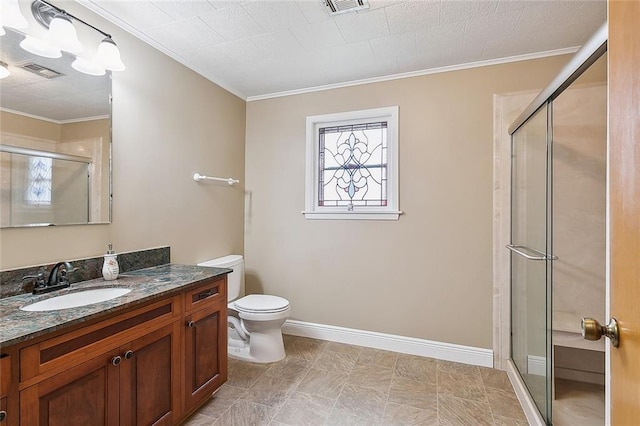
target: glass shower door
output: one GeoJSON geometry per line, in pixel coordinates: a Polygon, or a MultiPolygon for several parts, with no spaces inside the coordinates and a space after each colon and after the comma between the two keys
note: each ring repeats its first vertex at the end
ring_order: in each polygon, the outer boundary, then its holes
{"type": "Polygon", "coordinates": [[[548,219],[550,211],[550,149],[549,121],[551,104],[546,103],[535,114],[512,135],[512,170],[511,243],[508,247],[511,252],[511,351],[512,359],[541,414],[547,423],[551,424],[551,305],[551,268],[546,253],[552,253],[550,234],[551,223],[548,219]]]}

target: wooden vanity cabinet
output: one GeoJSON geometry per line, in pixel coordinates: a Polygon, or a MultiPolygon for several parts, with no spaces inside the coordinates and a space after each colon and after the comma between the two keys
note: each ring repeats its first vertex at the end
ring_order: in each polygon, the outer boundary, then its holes
{"type": "Polygon", "coordinates": [[[178,403],[172,400],[172,383],[178,383],[177,370],[178,351],[177,336],[179,322],[175,322],[128,343],[117,349],[99,355],[71,369],[61,372],[30,387],[20,393],[21,403],[21,423],[32,425],[151,425],[173,425],[176,419],[178,403]]]}
{"type": "Polygon", "coordinates": [[[0,424],[1,426],[5,426],[8,424],[7,417],[7,399],[7,397],[0,398],[0,424]]]}
{"type": "Polygon", "coordinates": [[[218,388],[227,380],[227,312],[226,308],[227,300],[225,280],[218,280],[199,287],[186,294],[185,301],[185,345],[184,352],[185,358],[184,373],[184,403],[185,413],[189,414],[203,402],[218,388]]]}
{"type": "Polygon", "coordinates": [[[122,357],[120,382],[120,425],[174,425],[180,416],[180,396],[178,392],[180,380],[180,322],[176,321],[156,331],[140,338],[121,348],[122,357]]]}
{"type": "Polygon", "coordinates": [[[20,408],[21,425],[56,425],[61,424],[94,425],[173,425],[180,413],[180,400],[174,389],[179,388],[180,378],[180,297],[175,297],[96,324],[25,348],[21,350],[21,375],[20,408]]]}
{"type": "Polygon", "coordinates": [[[111,360],[119,355],[117,351],[112,351],[100,355],[31,386],[20,392],[20,404],[21,408],[20,421],[21,425],[60,425],[64,424],[73,425],[118,425],[119,417],[119,369],[111,364],[111,360]]]}
{"type": "Polygon", "coordinates": [[[8,401],[9,387],[12,379],[11,372],[11,357],[6,354],[0,354],[0,426],[6,426],[9,424],[8,417],[9,417],[8,410],[8,401]]]}
{"type": "MultiPolygon", "coordinates": [[[[226,276],[213,279],[197,287],[112,317],[35,343],[18,347],[19,359],[19,374],[14,374],[14,380],[20,379],[16,389],[21,425],[175,425],[206,400],[227,378],[226,276]]],[[[19,421],[15,420],[6,426],[17,425],[19,421]]]]}
{"type": "Polygon", "coordinates": [[[114,314],[105,314],[102,318],[9,347],[11,356],[0,358],[0,411],[7,411],[7,421],[0,420],[0,426],[35,425],[128,425],[175,425],[208,399],[227,379],[227,309],[226,275],[211,279],[193,288],[114,314]],[[17,412],[12,415],[7,410],[12,409],[17,412]]]}

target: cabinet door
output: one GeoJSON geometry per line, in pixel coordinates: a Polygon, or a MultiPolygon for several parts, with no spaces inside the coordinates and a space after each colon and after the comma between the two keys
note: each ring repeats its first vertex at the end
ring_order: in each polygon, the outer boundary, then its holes
{"type": "Polygon", "coordinates": [[[41,426],[74,425],[110,426],[119,424],[118,390],[120,369],[117,364],[117,352],[113,351],[95,357],[68,370],[53,376],[21,391],[20,396],[20,424],[41,426]]]}
{"type": "Polygon", "coordinates": [[[202,402],[227,380],[227,321],[225,305],[221,302],[204,309],[194,312],[186,317],[185,328],[185,414],[202,402]]]}
{"type": "Polygon", "coordinates": [[[8,424],[8,421],[7,416],[8,418],[7,409],[7,398],[0,398],[0,426],[4,426],[8,424]]]}
{"type": "MultiPolygon", "coordinates": [[[[0,426],[5,426],[9,424],[7,409],[8,402],[7,399],[12,378],[11,371],[11,357],[4,354],[0,354],[0,426]]],[[[13,421],[17,416],[14,415],[13,421]]],[[[15,424],[15,421],[10,422],[15,424]]]]}
{"type": "Polygon", "coordinates": [[[176,321],[122,346],[120,355],[122,359],[121,368],[120,417],[122,425],[172,425],[179,416],[180,395],[178,391],[179,385],[180,346],[179,342],[180,322],[176,321]]]}

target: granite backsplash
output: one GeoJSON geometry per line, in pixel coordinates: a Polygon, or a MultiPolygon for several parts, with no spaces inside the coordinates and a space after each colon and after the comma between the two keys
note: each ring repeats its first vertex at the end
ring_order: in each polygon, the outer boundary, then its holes
{"type": "MultiPolygon", "coordinates": [[[[11,270],[0,271],[0,298],[9,297],[32,292],[35,281],[34,279],[23,280],[24,276],[36,275],[40,272],[44,272],[46,278],[55,263],[11,270]]],[[[120,273],[166,264],[170,263],[170,246],[122,253],[117,253],[120,273]]],[[[102,276],[103,256],[95,257],[69,261],[76,270],[68,274],[70,283],[74,283],[98,278],[102,276]]]]}

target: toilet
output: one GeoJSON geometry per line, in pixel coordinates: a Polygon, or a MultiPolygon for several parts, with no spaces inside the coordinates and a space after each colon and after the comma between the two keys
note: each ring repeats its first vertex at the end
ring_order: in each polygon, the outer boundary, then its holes
{"type": "Polygon", "coordinates": [[[289,315],[290,309],[288,300],[278,296],[259,294],[251,294],[238,299],[244,277],[244,261],[242,255],[229,255],[224,257],[209,260],[198,264],[198,266],[226,268],[234,270],[227,275],[228,289],[228,355],[232,358],[258,363],[269,363],[279,361],[286,357],[285,353],[281,329],[289,315]]]}

